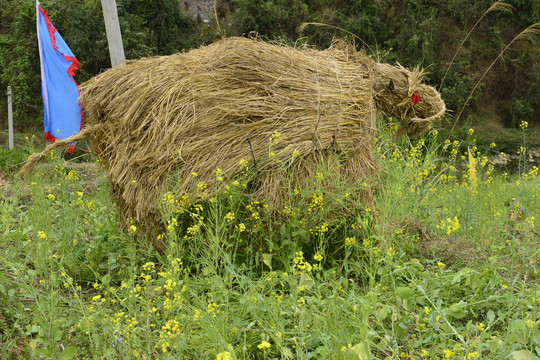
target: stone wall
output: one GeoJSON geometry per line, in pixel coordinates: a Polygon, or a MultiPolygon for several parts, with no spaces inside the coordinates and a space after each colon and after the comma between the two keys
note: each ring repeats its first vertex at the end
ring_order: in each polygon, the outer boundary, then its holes
{"type": "Polygon", "coordinates": [[[214,16],[214,0],[179,0],[183,11],[189,16],[195,19],[199,18],[205,23],[209,23],[213,20],[214,16]]]}

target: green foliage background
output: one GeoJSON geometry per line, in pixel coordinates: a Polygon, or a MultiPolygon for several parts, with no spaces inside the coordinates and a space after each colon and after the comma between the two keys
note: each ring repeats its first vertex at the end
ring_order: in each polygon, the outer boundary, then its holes
{"type": "MultiPolygon", "coordinates": [[[[207,25],[183,14],[178,0],[149,1],[141,0],[117,0],[119,14],[127,59],[133,59],[148,56],[169,54],[201,46],[225,36],[240,36],[255,32],[268,39],[279,39],[290,44],[304,42],[324,49],[334,37],[353,39],[353,33],[367,43],[382,61],[413,67],[419,64],[429,69],[426,82],[438,86],[456,49],[469,30],[492,4],[493,0],[481,0],[466,2],[455,0],[438,1],[426,0],[397,1],[393,0],[333,0],[329,1],[313,0],[225,0],[218,3],[219,27],[214,24],[207,25]],[[307,27],[301,34],[297,29],[301,22],[321,22],[342,28],[347,31],[326,27],[307,27]]],[[[474,95],[468,112],[509,127],[516,127],[523,119],[540,125],[540,43],[538,37],[527,41],[519,41],[512,46],[490,72],[474,95]]],[[[540,21],[540,0],[507,0],[515,9],[515,14],[492,11],[480,23],[458,56],[445,81],[442,92],[449,109],[458,112],[478,79],[506,45],[525,28],[540,21]]],[[[11,84],[19,98],[37,107],[41,108],[39,63],[35,30],[35,0],[0,0],[0,88],[4,89],[11,84]]],[[[81,69],[77,76],[78,83],[82,83],[110,66],[100,0],[49,0],[41,2],[52,21],[81,62],[81,69]]],[[[18,118],[39,125],[40,109],[19,105],[16,109],[18,118]]],[[[5,104],[1,103],[0,114],[4,118],[5,104]]],[[[362,41],[356,41],[361,48],[362,41]]]]}

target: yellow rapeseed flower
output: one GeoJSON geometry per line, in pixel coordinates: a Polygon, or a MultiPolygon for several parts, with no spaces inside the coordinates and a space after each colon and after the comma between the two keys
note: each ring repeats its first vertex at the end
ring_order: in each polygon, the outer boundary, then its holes
{"type": "Polygon", "coordinates": [[[42,231],[38,231],[37,235],[39,239],[44,239],[46,238],[46,234],[42,231]]]}
{"type": "Polygon", "coordinates": [[[142,269],[145,271],[153,271],[151,270],[155,269],[155,263],[153,262],[149,262],[145,263],[142,267],[142,269]]]}
{"type": "Polygon", "coordinates": [[[476,189],[477,185],[476,166],[476,160],[474,159],[472,150],[468,147],[468,155],[469,161],[468,165],[469,177],[470,182],[473,189],[476,189]]]}
{"type": "Polygon", "coordinates": [[[77,181],[79,179],[76,172],[73,170],[69,171],[69,172],[67,176],[67,179],[73,181],[77,181]]]}
{"type": "Polygon", "coordinates": [[[455,354],[455,352],[450,350],[445,350],[447,349],[443,350],[444,354],[445,354],[444,357],[446,359],[452,359],[455,354]]]}
{"type": "Polygon", "coordinates": [[[225,351],[218,354],[217,353],[216,360],[233,360],[233,358],[231,354],[227,351],[225,351]]]}
{"type": "Polygon", "coordinates": [[[232,222],[235,218],[235,214],[232,212],[228,212],[225,216],[225,218],[227,221],[228,222],[232,222]]]}
{"type": "Polygon", "coordinates": [[[239,164],[241,169],[246,168],[247,170],[248,166],[248,160],[242,159],[239,162],[239,164]]]}
{"type": "Polygon", "coordinates": [[[278,131],[274,131],[273,136],[272,134],[272,138],[278,139],[281,138],[282,135],[278,131]]]}
{"type": "Polygon", "coordinates": [[[270,348],[271,346],[272,345],[268,342],[264,340],[258,345],[257,346],[258,348],[262,350],[266,350],[270,348]]]}
{"type": "Polygon", "coordinates": [[[208,186],[207,183],[203,182],[199,182],[197,185],[197,195],[200,197],[202,197],[206,195],[206,190],[208,186]]]}

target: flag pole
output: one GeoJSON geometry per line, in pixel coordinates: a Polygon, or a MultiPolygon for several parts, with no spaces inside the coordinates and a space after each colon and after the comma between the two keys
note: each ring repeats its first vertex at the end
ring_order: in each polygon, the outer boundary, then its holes
{"type": "Polygon", "coordinates": [[[105,23],[112,68],[125,62],[125,58],[120,28],[118,18],[116,2],[115,0],[101,0],[105,23]]]}

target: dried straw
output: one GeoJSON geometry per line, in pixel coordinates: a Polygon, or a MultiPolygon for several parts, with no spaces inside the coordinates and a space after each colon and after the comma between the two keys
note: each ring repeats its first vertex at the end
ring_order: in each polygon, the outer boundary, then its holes
{"type": "Polygon", "coordinates": [[[424,72],[416,67],[412,72],[399,65],[395,67],[387,64],[376,63],[376,76],[373,82],[373,91],[377,109],[382,111],[389,115],[394,116],[406,126],[400,132],[407,132],[416,135],[420,135],[428,129],[430,125],[444,116],[447,110],[439,92],[432,87],[421,83],[424,72]],[[415,104],[411,99],[414,93],[420,96],[420,101],[415,104]]]}
{"type": "Polygon", "coordinates": [[[159,201],[163,193],[172,189],[178,192],[194,192],[200,183],[206,184],[208,189],[215,189],[217,167],[230,176],[240,171],[239,163],[245,159],[257,172],[256,195],[277,207],[287,198],[292,179],[286,174],[293,169],[296,179],[308,179],[314,175],[317,164],[324,163],[352,184],[375,174],[378,167],[371,149],[376,130],[375,116],[377,108],[397,117],[408,126],[409,131],[419,132],[445,114],[444,103],[434,89],[420,83],[422,73],[375,62],[346,43],[336,42],[329,50],[319,51],[308,48],[297,49],[247,38],[228,38],[205,47],[185,53],[162,57],[147,58],[129,62],[124,66],[111,69],[82,85],[80,100],[85,112],[87,125],[95,153],[108,173],[112,192],[125,219],[132,218],[149,231],[155,231],[159,222],[159,201]],[[411,102],[410,96],[416,92],[420,93],[422,101],[416,105],[411,102]]]}
{"type": "Polygon", "coordinates": [[[43,152],[34,154],[29,157],[25,164],[20,170],[21,173],[26,174],[30,174],[41,160],[54,150],[59,147],[68,145],[83,139],[87,137],[98,129],[103,125],[101,124],[96,124],[94,125],[88,125],[83,128],[80,132],[66,139],[58,140],[51,144],[46,147],[43,152]]]}

